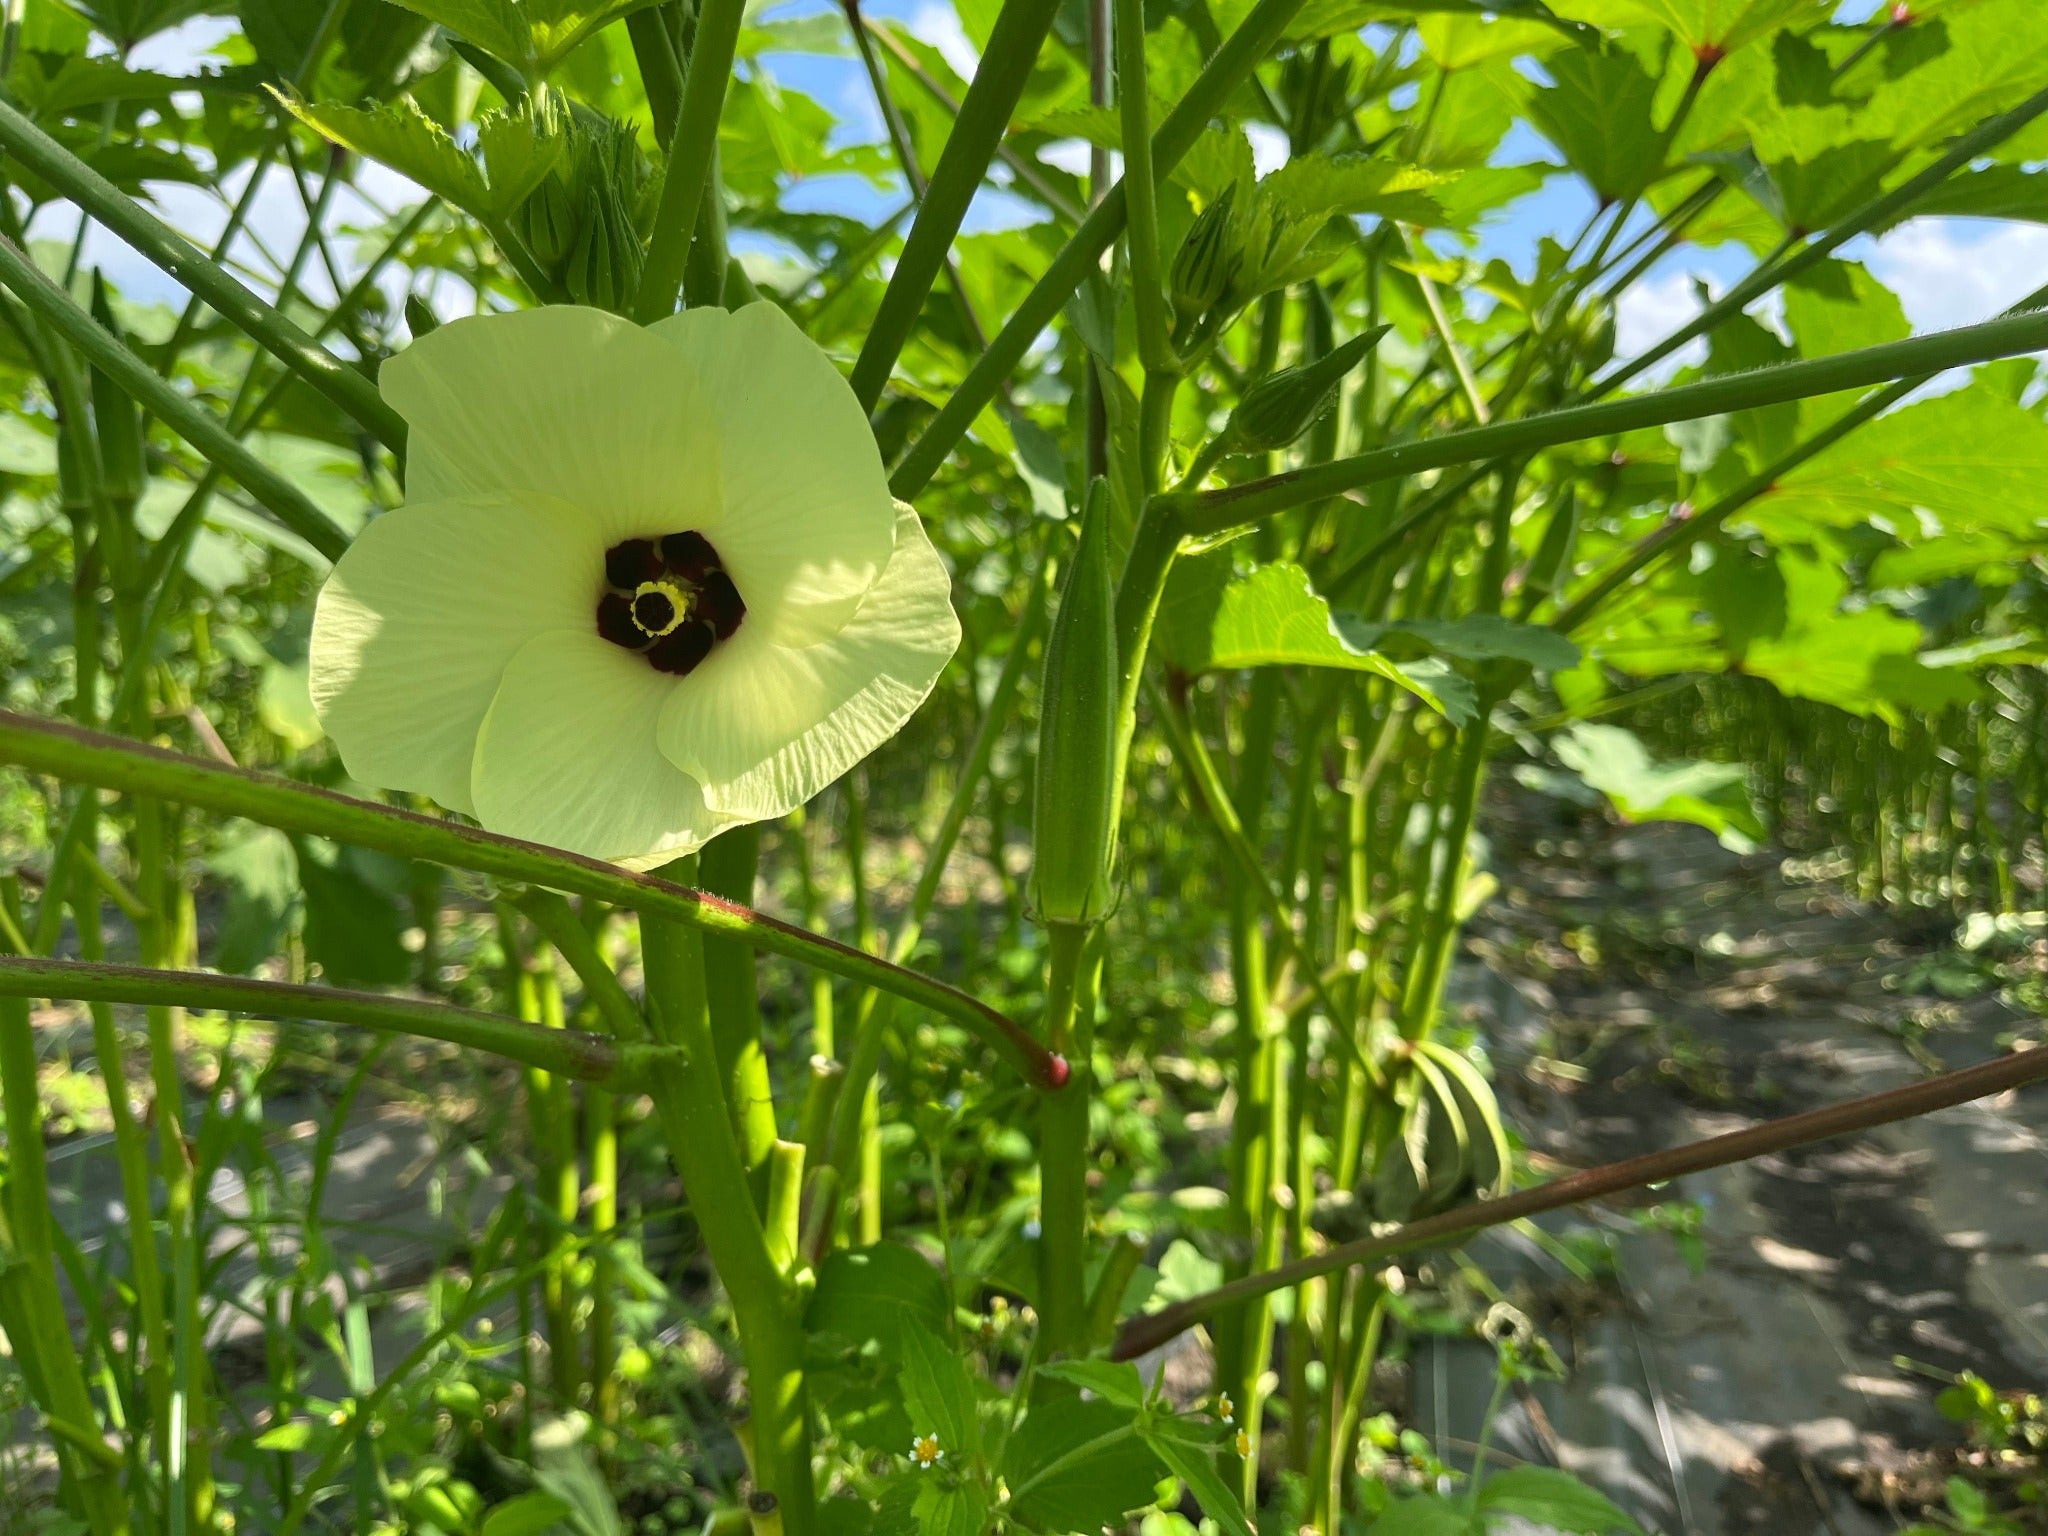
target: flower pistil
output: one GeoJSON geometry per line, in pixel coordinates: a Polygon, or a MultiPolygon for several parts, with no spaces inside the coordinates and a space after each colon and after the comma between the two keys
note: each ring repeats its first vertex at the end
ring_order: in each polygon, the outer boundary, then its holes
{"type": "Polygon", "coordinates": [[[644,655],[656,670],[678,676],[688,675],[708,656],[716,643],[731,637],[745,616],[746,606],[713,545],[698,531],[683,531],[658,538],[630,538],[609,548],[605,557],[605,590],[598,596],[596,630],[607,641],[644,655]]]}

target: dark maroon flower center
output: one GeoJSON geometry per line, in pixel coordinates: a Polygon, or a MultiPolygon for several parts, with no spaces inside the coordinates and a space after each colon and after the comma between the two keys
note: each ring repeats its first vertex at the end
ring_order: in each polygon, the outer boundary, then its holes
{"type": "Polygon", "coordinates": [[[734,634],[745,616],[746,606],[713,545],[699,532],[685,531],[661,537],[627,540],[607,550],[605,564],[606,587],[596,606],[596,631],[609,642],[644,655],[655,669],[678,676],[690,674],[710,653],[716,644],[734,634]]]}

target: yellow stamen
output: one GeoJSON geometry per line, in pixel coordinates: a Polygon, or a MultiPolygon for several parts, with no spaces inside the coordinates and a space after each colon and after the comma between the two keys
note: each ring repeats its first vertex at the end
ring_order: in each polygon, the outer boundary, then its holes
{"type": "Polygon", "coordinates": [[[633,622],[642,632],[657,639],[671,632],[691,617],[695,607],[696,595],[695,590],[666,578],[640,583],[632,597],[633,622]],[[660,605],[642,602],[651,596],[665,599],[669,612],[666,622],[652,623],[649,609],[658,610],[660,605]]]}

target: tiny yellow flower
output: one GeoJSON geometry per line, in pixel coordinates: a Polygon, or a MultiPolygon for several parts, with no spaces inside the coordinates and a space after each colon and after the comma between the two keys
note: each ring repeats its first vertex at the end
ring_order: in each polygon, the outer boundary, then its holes
{"type": "Polygon", "coordinates": [[[1240,1427],[1236,1434],[1234,1443],[1237,1455],[1241,1458],[1249,1456],[1252,1449],[1252,1440],[1247,1430],[1240,1427]]]}
{"type": "Polygon", "coordinates": [[[405,505],[371,522],[337,564],[318,600],[311,647],[312,700],[350,775],[368,786],[422,793],[496,831],[643,869],[694,850],[727,827],[785,815],[893,736],[924,699],[959,643],[948,575],[912,510],[893,501],[865,413],[830,360],[773,304],[692,310],[644,329],[597,309],[563,306],[453,321],[383,364],[381,390],[410,426],[405,505]]]}
{"type": "Polygon", "coordinates": [[[914,1437],[910,1455],[920,1469],[928,1470],[944,1460],[945,1453],[936,1434],[926,1434],[914,1437]]]}
{"type": "Polygon", "coordinates": [[[1226,1393],[1217,1395],[1216,1411],[1222,1422],[1226,1424],[1234,1424],[1234,1405],[1230,1396],[1226,1393]]]}

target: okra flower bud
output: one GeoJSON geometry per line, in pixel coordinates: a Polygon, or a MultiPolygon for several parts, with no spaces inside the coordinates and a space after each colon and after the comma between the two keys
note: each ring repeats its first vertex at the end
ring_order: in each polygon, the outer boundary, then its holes
{"type": "Polygon", "coordinates": [[[1257,452],[1281,449],[1302,435],[1334,402],[1343,380],[1388,332],[1388,326],[1378,326],[1360,334],[1313,362],[1278,371],[1257,382],[1245,394],[1231,417],[1230,429],[1242,451],[1257,452]]]}
{"type": "Polygon", "coordinates": [[[527,245],[541,265],[551,273],[559,271],[574,249],[578,231],[577,223],[578,199],[567,176],[558,168],[546,176],[520,207],[520,221],[527,245]]]}
{"type": "MultiPolygon", "coordinates": [[[[105,495],[117,504],[131,504],[141,495],[147,480],[142,420],[133,398],[110,377],[94,367],[90,381],[94,433],[98,447],[100,487],[105,495]]],[[[95,271],[91,295],[92,312],[102,327],[118,336],[123,334],[113,314],[103,279],[95,271]]]]}
{"type": "Polygon", "coordinates": [[[1199,214],[1183,239],[1172,264],[1170,284],[1175,312],[1187,321],[1194,321],[1221,301],[1234,279],[1242,260],[1232,223],[1236,186],[1234,182],[1199,214]]]}
{"type": "Polygon", "coordinates": [[[411,336],[415,340],[429,334],[440,326],[440,319],[427,300],[418,294],[407,293],[403,306],[403,313],[411,336]]]}
{"type": "Polygon", "coordinates": [[[637,293],[644,253],[640,237],[617,189],[595,178],[586,189],[582,222],[565,276],[566,285],[576,302],[623,314],[637,293]]]}
{"type": "Polygon", "coordinates": [[[1045,650],[1034,802],[1034,849],[1029,898],[1044,924],[1090,925],[1110,909],[1110,838],[1113,818],[1118,675],[1108,532],[1109,507],[1106,483],[1098,479],[1091,490],[1076,551],[1067,573],[1045,650]]]}

